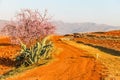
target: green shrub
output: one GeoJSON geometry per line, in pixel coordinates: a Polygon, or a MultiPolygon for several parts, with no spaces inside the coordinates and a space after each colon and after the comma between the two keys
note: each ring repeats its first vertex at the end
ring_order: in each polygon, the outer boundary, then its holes
{"type": "Polygon", "coordinates": [[[30,48],[27,48],[25,44],[21,43],[21,50],[20,55],[17,56],[15,60],[16,62],[16,66],[18,67],[22,65],[25,66],[27,66],[38,63],[40,60],[45,60],[50,58],[51,57],[50,52],[52,51],[53,47],[53,43],[50,41],[46,39],[48,38],[44,38],[41,42],[36,42],[36,44],[31,46],[30,48]]]}

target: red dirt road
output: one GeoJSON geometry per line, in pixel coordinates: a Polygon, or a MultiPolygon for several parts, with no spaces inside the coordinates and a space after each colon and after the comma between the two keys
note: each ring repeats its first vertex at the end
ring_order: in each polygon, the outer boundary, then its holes
{"type": "Polygon", "coordinates": [[[85,51],[79,49],[64,43],[65,42],[63,42],[59,40],[58,41],[59,37],[53,37],[53,40],[57,49],[59,50],[59,54],[55,54],[55,60],[52,62],[48,64],[43,66],[37,67],[33,69],[26,71],[15,76],[7,79],[8,80],[102,80],[102,77],[104,76],[101,75],[102,65],[93,58],[88,56],[89,55],[85,54],[85,51]]]}

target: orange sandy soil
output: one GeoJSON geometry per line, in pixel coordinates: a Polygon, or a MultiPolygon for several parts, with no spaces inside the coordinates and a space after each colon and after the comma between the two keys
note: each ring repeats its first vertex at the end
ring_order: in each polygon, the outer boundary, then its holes
{"type": "MultiPolygon", "coordinates": [[[[102,80],[102,78],[106,76],[105,75],[103,76],[101,73],[104,66],[94,58],[93,57],[89,57],[86,53],[86,51],[82,50],[70,45],[66,44],[58,39],[61,37],[54,36],[52,39],[54,42],[55,46],[58,51],[57,54],[54,54],[54,60],[50,63],[49,64],[38,67],[31,69],[12,77],[5,79],[8,80],[102,80]]],[[[14,56],[16,54],[16,50],[19,50],[19,47],[15,46],[6,45],[8,46],[1,45],[3,46],[0,46],[0,54],[1,58],[8,58],[12,59],[12,55],[14,56]]],[[[8,65],[10,65],[10,64],[6,62],[4,64],[0,59],[0,74],[2,74],[11,69],[13,67],[8,65]]],[[[7,42],[10,41],[6,38],[2,39],[0,39],[0,44],[1,42],[6,40],[7,42]]]]}
{"type": "Polygon", "coordinates": [[[18,46],[12,45],[11,45],[9,37],[0,37],[0,75],[12,69],[14,65],[14,63],[13,59],[17,53],[20,49],[18,46]]]}
{"type": "Polygon", "coordinates": [[[92,45],[105,47],[110,49],[114,49],[115,50],[120,51],[120,30],[114,30],[116,31],[112,31],[101,33],[93,33],[95,32],[87,34],[92,36],[93,34],[93,37],[84,36],[80,38],[74,38],[74,41],[78,41],[82,42],[86,44],[92,44],[92,45]],[[118,37],[116,39],[112,38],[106,38],[109,37],[118,37]],[[100,38],[103,37],[105,38],[100,38]]]}
{"type": "Polygon", "coordinates": [[[120,30],[112,30],[114,31],[105,32],[105,35],[116,36],[120,36],[120,30]]]}
{"type": "Polygon", "coordinates": [[[103,40],[91,38],[75,38],[74,41],[80,41],[87,44],[92,44],[93,45],[105,47],[111,49],[117,50],[120,51],[120,39],[119,41],[111,40],[103,40]]]}

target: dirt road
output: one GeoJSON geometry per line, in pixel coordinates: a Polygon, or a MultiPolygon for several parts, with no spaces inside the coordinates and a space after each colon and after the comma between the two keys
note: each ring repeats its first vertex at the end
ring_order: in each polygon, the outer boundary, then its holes
{"type": "Polygon", "coordinates": [[[80,49],[70,45],[66,44],[58,39],[60,38],[56,36],[57,37],[53,37],[53,40],[57,49],[59,50],[59,54],[55,54],[54,58],[56,59],[52,62],[46,65],[38,67],[35,68],[24,72],[25,73],[20,73],[20,74],[13,77],[6,79],[9,80],[102,80],[103,76],[101,75],[102,65],[93,57],[88,56],[86,53],[86,51],[80,49]]]}

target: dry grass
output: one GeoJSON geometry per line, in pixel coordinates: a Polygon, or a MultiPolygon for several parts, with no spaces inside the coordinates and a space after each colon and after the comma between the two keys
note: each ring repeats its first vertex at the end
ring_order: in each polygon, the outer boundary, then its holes
{"type": "Polygon", "coordinates": [[[107,75],[106,80],[109,80],[113,78],[113,79],[116,78],[116,80],[119,80],[120,78],[120,57],[118,56],[111,55],[111,53],[102,52],[102,51],[96,48],[86,45],[79,43],[79,44],[75,42],[71,41],[63,41],[66,43],[73,46],[78,48],[81,49],[85,50],[86,52],[86,54],[90,55],[88,56],[93,56],[96,60],[100,61],[107,69],[103,69],[103,74],[106,75],[107,75]]]}

